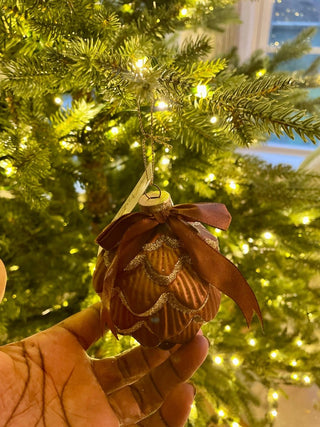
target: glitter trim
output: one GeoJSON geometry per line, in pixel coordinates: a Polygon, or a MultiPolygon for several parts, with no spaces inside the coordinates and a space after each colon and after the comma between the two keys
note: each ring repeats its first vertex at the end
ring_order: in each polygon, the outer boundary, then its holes
{"type": "Polygon", "coordinates": [[[194,309],[190,309],[179,302],[175,296],[171,293],[164,293],[160,295],[160,296],[153,306],[148,310],[142,313],[137,313],[132,310],[125,296],[122,291],[115,287],[115,291],[117,292],[120,299],[122,303],[127,309],[129,311],[134,315],[138,317],[143,317],[150,316],[157,312],[167,303],[169,303],[171,307],[181,312],[186,313],[193,314],[191,313],[196,313],[200,310],[207,304],[209,296],[209,292],[208,292],[204,301],[200,307],[194,309]]]}

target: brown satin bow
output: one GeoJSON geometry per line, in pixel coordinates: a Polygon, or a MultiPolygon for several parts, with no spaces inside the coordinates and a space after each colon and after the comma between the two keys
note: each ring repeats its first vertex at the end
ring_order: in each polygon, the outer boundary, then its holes
{"type": "Polygon", "coordinates": [[[202,239],[194,228],[190,226],[187,222],[200,222],[224,230],[228,228],[231,221],[231,216],[224,204],[216,203],[197,203],[195,204],[179,204],[152,214],[143,212],[131,213],[124,215],[106,227],[96,239],[97,243],[107,251],[116,250],[115,255],[112,262],[105,275],[102,299],[105,306],[107,323],[111,330],[116,335],[115,329],[109,313],[110,309],[110,302],[115,282],[117,276],[140,251],[142,247],[149,239],[155,228],[160,224],[166,223],[177,238],[183,243],[183,247],[190,257],[195,270],[200,277],[230,297],[237,303],[244,315],[249,326],[255,311],[262,324],[262,316],[258,302],[251,288],[236,266],[202,239]]]}

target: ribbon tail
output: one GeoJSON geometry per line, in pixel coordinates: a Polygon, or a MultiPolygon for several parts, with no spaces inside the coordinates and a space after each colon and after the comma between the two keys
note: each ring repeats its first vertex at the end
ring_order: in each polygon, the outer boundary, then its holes
{"type": "Polygon", "coordinates": [[[191,259],[195,269],[201,278],[205,280],[217,288],[235,301],[243,313],[248,325],[250,325],[254,312],[256,312],[262,325],[262,317],[259,305],[254,293],[236,266],[230,261],[200,238],[198,234],[186,223],[174,217],[169,217],[168,222],[172,230],[184,245],[184,248],[189,255],[191,259]]]}
{"type": "Polygon", "coordinates": [[[171,214],[174,214],[174,216],[179,216],[183,219],[187,221],[198,221],[206,224],[223,230],[227,230],[230,224],[231,220],[231,216],[225,205],[220,203],[195,203],[193,204],[184,204],[176,205],[171,208],[171,214]]]}

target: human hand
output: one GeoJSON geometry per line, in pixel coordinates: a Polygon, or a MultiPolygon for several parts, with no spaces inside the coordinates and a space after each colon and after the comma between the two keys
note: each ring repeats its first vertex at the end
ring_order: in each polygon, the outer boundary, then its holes
{"type": "Polygon", "coordinates": [[[100,337],[100,305],[96,304],[56,325],[21,341],[0,347],[0,427],[31,427],[35,426],[52,427],[68,426],[77,427],[114,427],[123,426],[160,427],[164,426],[181,427],[186,423],[194,396],[193,387],[186,382],[203,362],[208,352],[208,342],[203,336],[197,335],[190,342],[172,350],[148,349],[140,346],[118,356],[99,360],[90,358],[85,350],[100,337]]]}

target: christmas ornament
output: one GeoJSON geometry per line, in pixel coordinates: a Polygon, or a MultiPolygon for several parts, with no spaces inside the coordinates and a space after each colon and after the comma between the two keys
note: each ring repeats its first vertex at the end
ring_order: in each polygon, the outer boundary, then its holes
{"type": "Polygon", "coordinates": [[[4,265],[1,259],[0,260],[0,303],[2,300],[5,292],[7,277],[6,270],[4,265]]]}
{"type": "Polygon", "coordinates": [[[102,322],[107,324],[115,336],[118,334],[131,335],[144,346],[153,347],[169,348],[175,344],[188,341],[196,334],[202,324],[214,318],[219,308],[221,292],[231,297],[239,305],[249,325],[255,311],[261,320],[260,308],[253,292],[237,268],[227,259],[219,253],[217,240],[200,222],[226,231],[232,218],[223,204],[213,203],[184,204],[173,206],[170,196],[167,192],[158,193],[154,192],[141,196],[139,203],[142,212],[132,213],[124,215],[106,227],[98,237],[97,242],[103,249],[99,254],[92,284],[102,300],[102,322]]]}

